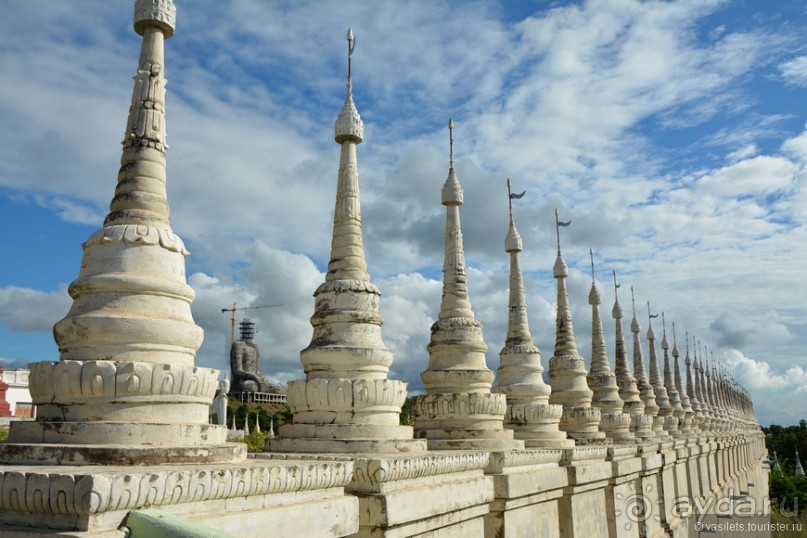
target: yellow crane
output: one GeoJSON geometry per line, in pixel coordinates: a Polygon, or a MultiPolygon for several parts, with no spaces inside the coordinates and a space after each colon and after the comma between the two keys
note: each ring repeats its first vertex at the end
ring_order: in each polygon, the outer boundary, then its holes
{"type": "Polygon", "coordinates": [[[234,342],[236,318],[236,311],[258,309],[268,308],[275,307],[281,307],[285,305],[281,304],[276,304],[262,305],[243,307],[238,307],[235,302],[231,308],[222,308],[221,311],[223,313],[228,312],[232,312],[231,323],[231,348],[234,342]]]}

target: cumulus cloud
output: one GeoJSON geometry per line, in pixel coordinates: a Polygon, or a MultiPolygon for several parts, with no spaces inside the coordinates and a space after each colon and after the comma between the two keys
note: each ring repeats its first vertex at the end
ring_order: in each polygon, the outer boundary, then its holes
{"type": "Polygon", "coordinates": [[[725,355],[727,363],[732,370],[737,380],[750,389],[776,389],[791,388],[803,391],[807,386],[807,371],[799,365],[792,365],[784,371],[778,372],[773,370],[767,361],[758,361],[735,349],[729,349],[725,355]]]}
{"type": "Polygon", "coordinates": [[[0,289],[0,318],[5,326],[14,331],[31,332],[45,332],[50,333],[54,324],[68,312],[72,301],[64,288],[53,292],[45,292],[28,288],[13,286],[6,286],[0,289]]]}

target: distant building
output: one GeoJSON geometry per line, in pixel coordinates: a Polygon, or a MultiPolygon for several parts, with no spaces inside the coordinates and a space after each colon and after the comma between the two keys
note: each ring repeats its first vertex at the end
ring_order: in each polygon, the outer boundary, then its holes
{"type": "Polygon", "coordinates": [[[24,369],[4,370],[0,365],[0,416],[27,418],[31,418],[35,417],[35,410],[29,389],[29,380],[30,370],[24,369]]]}

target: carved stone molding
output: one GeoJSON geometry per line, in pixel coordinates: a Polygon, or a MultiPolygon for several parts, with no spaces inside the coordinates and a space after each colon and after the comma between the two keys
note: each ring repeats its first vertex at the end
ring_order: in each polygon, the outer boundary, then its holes
{"type": "Polygon", "coordinates": [[[80,468],[65,469],[58,472],[24,471],[0,471],[0,513],[11,512],[34,514],[73,514],[83,516],[107,512],[250,496],[311,490],[346,486],[352,476],[352,462],[332,462],[264,463],[256,465],[242,465],[174,468],[155,471],[146,469],[141,471],[95,468],[92,475],[80,468]]]}
{"type": "Polygon", "coordinates": [[[312,379],[310,380],[296,380],[288,383],[288,403],[294,416],[308,411],[341,412],[399,412],[406,398],[406,382],[383,379],[312,379]]]}
{"type": "Polygon", "coordinates": [[[561,460],[563,454],[562,450],[556,449],[543,449],[535,450],[525,449],[527,450],[507,451],[498,451],[490,453],[490,461],[486,472],[491,473],[491,472],[498,473],[508,468],[557,463],[561,460]]]}
{"type": "Polygon", "coordinates": [[[348,93],[344,104],[339,114],[335,123],[335,139],[337,143],[341,143],[345,140],[351,140],[359,144],[363,139],[363,123],[353,100],[351,93],[348,93]]]}
{"type": "Polygon", "coordinates": [[[336,280],[326,281],[319,285],[314,294],[316,296],[325,293],[360,292],[369,293],[380,296],[381,292],[372,282],[368,281],[353,279],[338,279],[336,280]]]}
{"type": "Polygon", "coordinates": [[[356,491],[378,491],[379,486],[383,483],[477,470],[487,467],[489,460],[489,452],[467,452],[466,453],[394,457],[379,459],[371,459],[359,458],[353,461],[353,480],[349,489],[356,491]]]}
{"type": "Polygon", "coordinates": [[[172,0],[137,0],[135,4],[134,13],[134,29],[138,34],[143,35],[147,26],[153,25],[159,27],[164,33],[166,38],[171,37],[174,32],[176,21],[176,8],[172,0]]]}
{"type": "Polygon", "coordinates": [[[218,371],[208,368],[170,364],[157,364],[137,362],[91,361],[64,360],[54,362],[48,361],[31,364],[31,381],[30,388],[33,404],[79,404],[97,402],[109,403],[126,402],[198,402],[207,405],[215,394],[218,371]]]}
{"type": "Polygon", "coordinates": [[[558,422],[563,412],[563,406],[554,404],[516,404],[507,406],[507,411],[505,415],[505,422],[508,424],[520,425],[531,424],[549,424],[558,422]]]}
{"type": "Polygon", "coordinates": [[[131,245],[138,245],[160,246],[168,250],[180,253],[186,257],[190,254],[186,249],[181,238],[168,229],[144,225],[145,224],[130,225],[126,224],[107,226],[94,232],[83,245],[84,251],[95,245],[104,245],[117,242],[121,242],[131,245]]]}
{"type": "Polygon", "coordinates": [[[592,447],[579,447],[564,449],[563,452],[562,462],[567,464],[571,462],[595,459],[604,459],[608,453],[608,447],[590,446],[592,447]]]}
{"type": "Polygon", "coordinates": [[[416,418],[439,419],[443,418],[452,419],[474,415],[483,415],[503,417],[507,408],[505,395],[501,394],[481,393],[449,393],[445,394],[436,394],[413,397],[412,402],[413,412],[416,418]]]}

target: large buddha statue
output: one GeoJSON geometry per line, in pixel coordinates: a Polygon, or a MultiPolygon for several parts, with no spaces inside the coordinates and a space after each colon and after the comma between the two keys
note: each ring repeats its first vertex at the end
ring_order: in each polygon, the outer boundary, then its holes
{"type": "Polygon", "coordinates": [[[272,393],[281,394],[285,392],[279,383],[268,379],[261,373],[259,365],[260,355],[257,345],[252,342],[255,330],[254,325],[248,318],[240,322],[240,339],[232,344],[230,355],[232,379],[231,392],[236,394],[253,392],[272,393]]]}

